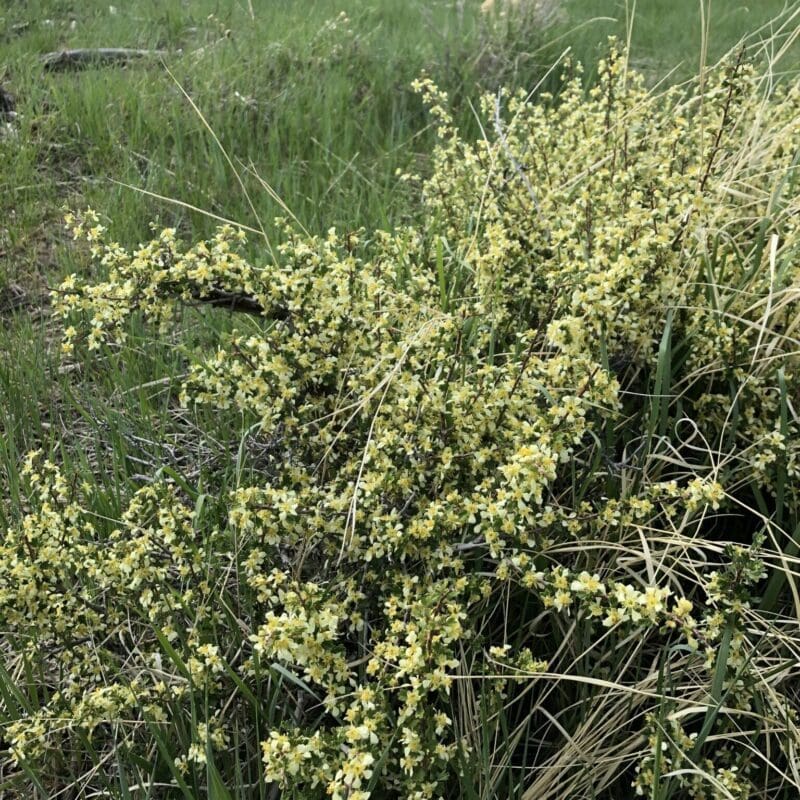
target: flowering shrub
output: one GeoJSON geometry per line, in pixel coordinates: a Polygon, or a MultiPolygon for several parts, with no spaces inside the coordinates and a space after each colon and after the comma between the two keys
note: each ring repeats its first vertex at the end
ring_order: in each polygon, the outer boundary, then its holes
{"type": "Polygon", "coordinates": [[[94,487],[76,485],[57,465],[33,453],[24,467],[31,509],[0,546],[0,609],[7,634],[5,675],[30,687],[3,695],[16,720],[7,728],[9,767],[50,792],[70,773],[81,785],[119,794],[135,777],[155,796],[242,793],[273,783],[284,798],[585,797],[635,792],[653,797],[769,797],[798,780],[789,765],[798,740],[793,689],[797,636],[784,614],[784,583],[794,592],[784,534],[798,519],[798,218],[790,196],[800,129],[800,90],[767,85],[743,62],[730,63],[699,86],[652,94],[613,47],[587,97],[576,66],[557,98],[504,91],[483,99],[486,139],[464,142],[447,111],[447,99],[426,77],[417,82],[440,129],[431,175],[420,187],[424,213],[419,227],[387,232],[302,236],[286,223],[276,260],[257,266],[240,255],[241,233],[226,225],[210,240],[186,247],[169,228],[132,253],[112,241],[92,211],[67,223],[108,275],[94,284],[72,274],[53,295],[64,324],[63,356],[124,347],[132,314],[167,328],[186,304],[249,312],[212,352],[197,353],[179,391],[181,404],[238,413],[269,446],[256,482],[203,490],[161,473],[131,496],[120,521],[101,520],[92,510],[94,487]],[[769,575],[766,610],[753,599],[769,575]]]}

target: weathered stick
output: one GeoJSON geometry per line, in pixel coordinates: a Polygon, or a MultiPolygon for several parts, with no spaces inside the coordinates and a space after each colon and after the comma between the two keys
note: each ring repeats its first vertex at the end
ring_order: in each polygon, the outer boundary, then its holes
{"type": "Polygon", "coordinates": [[[218,290],[213,290],[202,295],[196,294],[193,296],[196,301],[216,307],[225,308],[233,312],[242,312],[254,315],[260,315],[264,313],[264,309],[257,299],[251,297],[218,290]]]}
{"type": "Polygon", "coordinates": [[[77,69],[89,65],[121,63],[127,63],[133,60],[150,57],[158,57],[166,55],[168,51],[124,48],[92,48],[88,49],[81,49],[65,50],[48,53],[42,56],[45,71],[58,71],[70,69],[77,69]]]}

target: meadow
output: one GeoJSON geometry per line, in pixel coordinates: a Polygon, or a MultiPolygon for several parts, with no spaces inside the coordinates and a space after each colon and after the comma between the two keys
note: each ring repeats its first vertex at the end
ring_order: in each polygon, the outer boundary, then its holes
{"type": "Polygon", "coordinates": [[[0,85],[14,100],[0,120],[0,566],[0,797],[372,798],[789,798],[797,796],[798,543],[800,535],[800,284],[795,173],[800,132],[797,37],[800,9],[780,2],[502,3],[289,2],[281,0],[106,3],[35,0],[0,8],[0,85]],[[131,63],[45,70],[44,52],[124,46],[152,51],[131,63]]]}

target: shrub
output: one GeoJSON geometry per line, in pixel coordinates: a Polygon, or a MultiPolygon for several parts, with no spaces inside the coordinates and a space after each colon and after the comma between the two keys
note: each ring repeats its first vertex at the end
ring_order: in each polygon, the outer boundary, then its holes
{"type": "Polygon", "coordinates": [[[124,353],[132,314],[169,327],[186,304],[249,312],[212,352],[196,353],[180,391],[181,404],[238,413],[261,441],[265,455],[255,480],[202,488],[164,470],[131,496],[120,521],[101,520],[91,510],[98,487],[78,485],[56,465],[32,453],[24,468],[31,510],[0,547],[0,607],[7,637],[3,686],[11,771],[46,795],[69,785],[125,796],[134,781],[154,796],[279,796],[287,798],[620,797],[635,792],[657,798],[766,798],[797,790],[795,553],[798,518],[798,245],[794,171],[800,126],[798,87],[775,86],[738,59],[690,86],[651,93],[613,46],[586,97],[577,66],[568,68],[558,98],[505,91],[483,98],[485,138],[471,143],[459,136],[442,93],[425,77],[418,84],[440,129],[430,177],[420,185],[420,224],[400,231],[302,236],[286,223],[275,260],[251,265],[236,249],[242,237],[232,226],[188,248],[168,229],[132,253],[109,241],[95,213],[68,222],[109,276],[99,283],[70,276],[53,295],[66,323],[63,352],[124,353]]]}

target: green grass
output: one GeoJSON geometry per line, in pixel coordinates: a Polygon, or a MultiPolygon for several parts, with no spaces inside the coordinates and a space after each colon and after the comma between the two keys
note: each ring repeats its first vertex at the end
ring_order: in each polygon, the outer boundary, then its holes
{"type": "MultiPolygon", "coordinates": [[[[713,0],[709,3],[698,0],[619,0],[567,0],[566,5],[573,20],[596,19],[594,23],[575,33],[570,39],[576,50],[589,64],[593,62],[586,54],[601,52],[607,35],[614,35],[627,42],[629,31],[633,64],[654,79],[660,80],[668,73],[673,81],[696,75],[701,65],[701,57],[705,54],[705,65],[715,62],[747,35],[752,44],[768,41],[776,29],[770,22],[787,9],[796,8],[798,4],[781,0],[757,0],[751,3],[740,0],[713,0]]],[[[796,64],[797,52],[795,47],[792,62],[784,61],[783,68],[796,64]]]]}
{"type": "MultiPolygon", "coordinates": [[[[340,9],[336,2],[256,3],[252,20],[245,4],[200,1],[188,4],[122,3],[112,15],[106,2],[18,4],[5,11],[2,30],[4,83],[18,96],[21,126],[17,138],[3,143],[1,218],[14,212],[13,225],[3,226],[4,245],[11,257],[4,267],[6,281],[18,279],[59,239],[54,229],[61,204],[90,204],[105,212],[114,209],[114,234],[125,243],[143,238],[148,221],[157,217],[199,232],[212,227],[201,217],[118,185],[123,183],[250,224],[269,226],[280,209],[258,179],[266,181],[310,230],[331,226],[387,226],[409,213],[406,195],[394,172],[411,166],[430,141],[421,104],[408,85],[425,68],[458,95],[474,98],[479,82],[490,86],[513,71],[505,40],[494,41],[479,13],[459,15],[446,3],[361,3],[351,12],[352,22],[329,28],[340,9]],[[43,75],[38,54],[65,47],[123,46],[165,49],[164,66],[156,59],[121,69],[112,67],[43,75]],[[243,178],[252,206],[236,182],[227,159],[182,91],[191,96],[243,178]]],[[[462,103],[464,123],[473,123],[467,103],[462,103]]]]}
{"type": "MultiPolygon", "coordinates": [[[[419,3],[361,2],[350,6],[351,23],[331,32],[324,27],[341,10],[337,2],[254,2],[252,19],[246,2],[124,3],[112,14],[108,3],[93,0],[81,3],[42,1],[8,4],[0,17],[0,79],[18,97],[19,132],[0,144],[0,240],[0,285],[16,282],[25,286],[58,263],[60,207],[91,205],[113,217],[113,234],[125,244],[142,240],[152,219],[179,224],[196,235],[209,231],[212,221],[119,184],[125,184],[253,225],[270,225],[279,208],[256,175],[272,187],[308,229],[389,226],[412,213],[406,189],[395,177],[396,169],[423,168],[431,139],[419,99],[410,92],[409,82],[425,68],[455,96],[462,127],[478,134],[468,100],[503,81],[531,87],[564,46],[590,65],[610,34],[625,38],[630,9],[623,2],[567,1],[566,18],[544,33],[532,25],[494,30],[472,2],[462,14],[452,2],[419,3]],[[123,69],[111,67],[59,74],[43,74],[38,55],[63,47],[123,46],[164,49],[171,76],[157,59],[123,69]],[[223,153],[180,90],[189,93],[236,166],[253,204],[244,196],[223,153]]],[[[693,0],[652,0],[636,10],[632,41],[635,60],[657,77],[677,66],[676,78],[696,72],[701,48],[699,5],[693,0]]],[[[762,0],[752,12],[739,3],[714,4],[709,17],[709,58],[715,58],[782,8],[778,0],[762,0]]]]}

